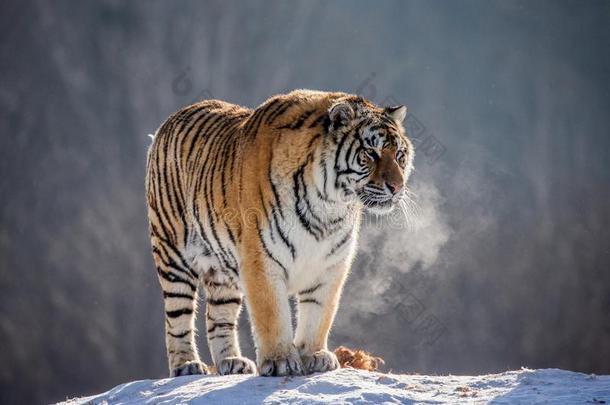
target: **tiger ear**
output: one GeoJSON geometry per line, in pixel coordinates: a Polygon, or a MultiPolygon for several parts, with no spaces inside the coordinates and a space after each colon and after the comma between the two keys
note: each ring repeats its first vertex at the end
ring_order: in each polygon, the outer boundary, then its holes
{"type": "Polygon", "coordinates": [[[396,122],[401,123],[403,122],[407,114],[407,107],[403,105],[387,107],[384,110],[386,114],[396,121],[396,122]]]}
{"type": "Polygon", "coordinates": [[[350,121],[354,119],[355,115],[354,111],[350,105],[346,102],[338,102],[330,107],[328,111],[329,116],[332,127],[335,129],[343,125],[346,125],[350,121]]]}

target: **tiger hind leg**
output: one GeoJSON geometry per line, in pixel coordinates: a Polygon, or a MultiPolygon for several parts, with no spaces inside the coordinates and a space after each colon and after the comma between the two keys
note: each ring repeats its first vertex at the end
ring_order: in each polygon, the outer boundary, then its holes
{"type": "Polygon", "coordinates": [[[196,333],[195,322],[197,310],[198,286],[199,278],[197,274],[182,257],[178,250],[161,242],[153,243],[153,255],[164,297],[166,346],[170,373],[170,377],[210,373],[207,367],[200,359],[196,343],[196,333]]]}
{"type": "Polygon", "coordinates": [[[226,275],[221,271],[211,268],[203,274],[206,297],[206,316],[207,336],[210,352],[218,373],[222,375],[231,374],[251,374],[256,373],[256,366],[254,362],[242,356],[239,345],[237,330],[237,324],[242,305],[242,294],[234,280],[226,275]]]}

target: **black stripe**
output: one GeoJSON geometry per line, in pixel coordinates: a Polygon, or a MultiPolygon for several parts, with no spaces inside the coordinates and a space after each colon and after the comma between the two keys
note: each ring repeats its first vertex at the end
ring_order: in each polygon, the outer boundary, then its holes
{"type": "Polygon", "coordinates": [[[272,179],[272,170],[273,156],[274,156],[273,152],[273,148],[272,148],[270,153],[271,153],[269,161],[268,170],[267,174],[269,182],[271,186],[272,192],[273,192],[276,206],[279,211],[280,215],[284,220],[284,212],[283,214],[282,206],[277,188],[272,179]]]}
{"type": "Polygon", "coordinates": [[[279,98],[274,98],[273,100],[269,101],[264,105],[256,109],[255,111],[249,119],[246,126],[244,128],[244,134],[249,135],[256,135],[256,131],[257,132],[262,120],[266,113],[268,113],[273,107],[273,113],[282,105],[279,98]]]}
{"type": "Polygon", "coordinates": [[[229,161],[233,157],[234,153],[231,153],[234,148],[236,136],[228,136],[228,133],[233,133],[235,129],[236,125],[242,122],[242,118],[240,116],[236,116],[227,128],[225,128],[225,132],[227,132],[227,136],[223,137],[224,143],[221,153],[222,157],[223,156],[221,168],[221,194],[222,192],[224,206],[227,206],[226,187],[226,179],[227,165],[229,161]]]}
{"type": "Polygon", "coordinates": [[[193,278],[197,280],[198,276],[196,272],[195,274],[190,268],[185,268],[181,266],[177,263],[170,257],[166,260],[158,253],[160,252],[155,246],[153,249],[153,253],[156,253],[159,260],[164,266],[170,268],[193,278]]]}
{"type": "Polygon", "coordinates": [[[290,251],[293,261],[296,257],[296,252],[295,247],[288,238],[280,224],[277,215],[275,207],[273,209],[272,207],[273,222],[282,242],[287,246],[290,251]]]}
{"type": "Polygon", "coordinates": [[[166,313],[167,317],[172,318],[177,318],[183,315],[189,315],[193,313],[193,310],[190,308],[182,308],[182,309],[171,311],[166,311],[166,313]]]}
{"type": "Polygon", "coordinates": [[[179,152],[181,152],[181,148],[177,145],[181,135],[184,139],[185,135],[180,130],[174,137],[174,161],[173,170],[175,178],[175,182],[177,185],[177,192],[178,190],[176,201],[181,221],[182,219],[183,229],[183,242],[186,247],[188,240],[188,230],[186,225],[185,212],[186,202],[185,197],[183,193],[183,188],[182,181],[179,168],[179,152]]]}
{"type": "Polygon", "coordinates": [[[179,293],[169,292],[163,291],[163,294],[164,298],[181,298],[194,299],[195,297],[189,294],[183,293],[179,293]]]}
{"type": "MultiPolygon", "coordinates": [[[[163,147],[163,176],[165,181],[162,184],[166,185],[161,189],[164,191],[163,196],[168,200],[170,211],[174,216],[179,213],[178,202],[176,196],[176,187],[172,173],[168,172],[173,172],[172,168],[169,164],[170,160],[169,151],[171,141],[176,138],[174,136],[168,136],[163,147]]],[[[176,239],[178,234],[178,230],[174,227],[176,239]]]]}
{"type": "Polygon", "coordinates": [[[295,198],[295,210],[300,222],[306,231],[308,231],[318,242],[322,236],[322,230],[313,224],[307,219],[305,215],[305,211],[302,206],[303,201],[300,190],[301,188],[301,184],[304,184],[303,174],[305,166],[307,165],[308,161],[306,161],[293,175],[293,191],[295,198]]]}
{"type": "MultiPolygon", "coordinates": [[[[177,237],[177,232],[174,228],[166,209],[162,192],[160,185],[166,183],[166,178],[162,176],[165,169],[165,163],[164,166],[164,170],[161,170],[161,163],[166,159],[159,159],[157,156],[156,163],[156,171],[157,177],[154,182],[155,196],[155,202],[161,210],[155,212],[161,225],[163,231],[169,240],[175,244],[177,237]],[[171,233],[167,230],[171,230],[171,233]]],[[[157,144],[157,149],[164,148],[163,145],[157,144]]],[[[167,142],[166,135],[162,140],[167,142]]]]}
{"type": "Polygon", "coordinates": [[[356,153],[352,152],[354,151],[355,144],[356,146],[356,151],[358,151],[359,147],[361,147],[361,143],[355,139],[353,139],[350,143],[348,148],[345,154],[345,164],[349,166],[354,164],[354,158],[357,158],[357,152],[356,153]]]}
{"type": "Polygon", "coordinates": [[[322,138],[322,134],[318,133],[311,138],[308,144],[307,149],[311,149],[314,143],[318,140],[322,138]]]}
{"type": "Polygon", "coordinates": [[[306,120],[317,110],[310,110],[301,114],[296,120],[291,123],[278,127],[278,129],[286,129],[297,130],[301,128],[306,120]]]}
{"type": "Polygon", "coordinates": [[[249,134],[256,121],[258,121],[264,113],[266,109],[280,101],[276,98],[266,103],[268,104],[264,104],[255,109],[250,115],[250,117],[246,120],[246,124],[243,128],[243,134],[249,134]]]}
{"type": "Polygon", "coordinates": [[[222,129],[227,135],[221,139],[222,147],[219,153],[222,158],[222,161],[220,171],[220,189],[222,196],[223,206],[227,206],[226,175],[226,169],[227,163],[229,159],[228,151],[234,141],[234,137],[229,136],[237,123],[242,122],[238,117],[230,117],[227,125],[222,129]]]}
{"type": "MultiPolygon", "coordinates": [[[[308,214],[310,215],[312,219],[316,221],[317,227],[321,232],[321,236],[324,236],[325,232],[329,232],[329,227],[326,225],[334,225],[343,221],[341,218],[337,218],[331,221],[324,221],[314,213],[313,207],[309,198],[309,194],[308,189],[303,177],[301,177],[302,185],[304,192],[303,200],[306,204],[308,214]]],[[[309,220],[310,224],[313,222],[309,220]]]]}
{"type": "Polygon", "coordinates": [[[266,244],[263,237],[261,228],[260,227],[257,218],[257,227],[259,238],[261,242],[263,249],[269,258],[273,260],[283,271],[285,279],[287,280],[288,278],[288,272],[285,266],[271,253],[266,244]]]}
{"type": "MultiPolygon", "coordinates": [[[[172,246],[171,242],[162,235],[159,232],[159,231],[151,221],[150,225],[151,231],[151,235],[157,238],[167,246],[172,246]]],[[[162,221],[159,221],[160,225],[163,230],[163,225],[162,221]]],[[[163,234],[167,236],[167,233],[164,229],[163,234]]],[[[158,216],[158,215],[155,211],[155,215],[158,216]]]]}
{"type": "MultiPolygon", "coordinates": [[[[203,121],[198,127],[196,132],[193,133],[191,142],[189,146],[185,161],[188,162],[190,161],[190,158],[201,135],[204,130],[207,132],[208,127],[212,125],[220,119],[222,118],[222,115],[212,113],[208,112],[207,116],[203,121]]],[[[201,145],[201,149],[203,149],[205,145],[201,145]]]]}
{"type": "Polygon", "coordinates": [[[226,338],[230,337],[230,335],[224,334],[222,335],[217,335],[209,337],[208,336],[208,340],[212,340],[217,338],[222,339],[222,338],[226,338]]]}
{"type": "Polygon", "coordinates": [[[332,256],[334,254],[344,245],[350,240],[352,235],[351,232],[347,234],[331,249],[331,250],[327,255],[326,257],[328,258],[332,256]]]}
{"type": "Polygon", "coordinates": [[[312,287],[301,291],[297,293],[300,295],[310,294],[314,292],[318,289],[324,284],[322,283],[318,283],[312,287]]]}
{"type": "Polygon", "coordinates": [[[171,332],[168,331],[167,333],[171,336],[178,339],[181,338],[183,338],[190,334],[193,331],[189,330],[179,334],[175,334],[171,332]]]}
{"type": "Polygon", "coordinates": [[[309,125],[309,128],[313,128],[321,124],[323,124],[324,129],[326,134],[327,131],[328,133],[328,128],[330,124],[330,119],[328,115],[328,113],[324,113],[309,125]]]}
{"type": "Polygon", "coordinates": [[[321,303],[315,299],[311,298],[307,298],[309,299],[305,299],[299,300],[300,305],[301,304],[306,303],[311,303],[316,304],[321,306],[321,303]]]}
{"type": "Polygon", "coordinates": [[[227,298],[211,299],[207,299],[207,303],[210,305],[218,306],[219,305],[236,304],[240,305],[242,303],[242,299],[238,297],[236,298],[227,298]]]}
{"type": "MultiPolygon", "coordinates": [[[[267,205],[267,204],[263,196],[262,188],[259,184],[259,198],[264,212],[266,223],[270,223],[272,222],[267,205]]],[[[275,239],[274,235],[273,228],[271,225],[269,228],[270,232],[270,236],[273,243],[275,243],[275,239]]]]}
{"type": "Polygon", "coordinates": [[[339,158],[343,150],[343,147],[347,138],[349,134],[347,132],[345,135],[344,133],[337,146],[337,148],[335,154],[335,161],[334,166],[336,170],[340,169],[339,164],[339,158]]]}
{"type": "Polygon", "coordinates": [[[230,288],[230,283],[211,281],[206,281],[205,284],[208,287],[219,288],[223,287],[226,288],[230,288]]]}
{"type": "Polygon", "coordinates": [[[265,121],[265,124],[269,125],[270,124],[279,116],[284,113],[291,107],[295,104],[295,102],[290,100],[286,101],[284,101],[284,104],[274,112],[271,114],[269,114],[265,121]]]}
{"type": "Polygon", "coordinates": [[[169,249],[176,255],[177,255],[180,260],[181,267],[189,272],[192,277],[197,279],[200,274],[193,270],[191,266],[187,262],[183,255],[175,248],[170,244],[164,243],[153,247],[153,253],[156,248],[160,247],[164,249],[163,253],[167,256],[170,261],[169,263],[175,266],[179,266],[178,265],[169,254],[165,249],[169,249]]]}
{"type": "Polygon", "coordinates": [[[329,198],[327,189],[328,175],[327,171],[326,162],[327,157],[325,152],[322,152],[322,157],[320,161],[320,165],[322,169],[323,173],[323,200],[329,202],[336,202],[334,201],[329,198]]]}
{"type": "Polygon", "coordinates": [[[198,105],[187,114],[183,117],[180,118],[180,125],[177,132],[187,135],[198,122],[201,118],[214,109],[214,107],[220,107],[217,105],[211,105],[207,103],[202,103],[198,105]],[[204,112],[201,115],[193,120],[193,117],[200,112],[204,112]]]}
{"type": "Polygon", "coordinates": [[[228,328],[232,329],[235,328],[236,325],[234,323],[230,323],[226,322],[228,323],[214,323],[214,326],[206,331],[209,333],[211,333],[218,328],[228,328]]]}
{"type": "Polygon", "coordinates": [[[168,272],[161,270],[158,266],[157,268],[157,272],[159,276],[167,281],[174,283],[181,283],[189,286],[194,293],[197,289],[196,287],[193,283],[186,279],[184,279],[168,271],[168,272]]]}

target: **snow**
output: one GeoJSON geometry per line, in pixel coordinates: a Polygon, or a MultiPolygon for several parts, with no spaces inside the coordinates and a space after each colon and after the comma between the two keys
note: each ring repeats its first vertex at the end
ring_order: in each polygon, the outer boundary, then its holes
{"type": "Polygon", "coordinates": [[[222,376],[213,375],[180,377],[157,380],[145,380],[127,383],[95,396],[68,400],[62,404],[220,404],[225,405],[251,403],[278,404],[290,403],[301,404],[372,404],[395,403],[418,404],[479,404],[483,403],[508,404],[610,404],[610,375],[599,376],[554,369],[530,370],[526,369],[482,376],[437,376],[386,374],[345,368],[331,372],[301,377],[260,377],[240,375],[222,376]]]}

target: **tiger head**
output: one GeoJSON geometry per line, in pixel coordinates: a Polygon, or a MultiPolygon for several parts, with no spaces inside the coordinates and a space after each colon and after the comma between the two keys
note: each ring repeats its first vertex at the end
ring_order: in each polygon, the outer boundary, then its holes
{"type": "Polygon", "coordinates": [[[377,214],[389,213],[405,195],[407,181],[413,168],[414,149],[404,130],[402,123],[408,111],[405,106],[380,108],[360,97],[350,96],[335,101],[328,111],[329,121],[329,131],[336,146],[335,161],[336,180],[335,185],[339,191],[340,197],[345,201],[360,201],[368,211],[377,214]]]}

